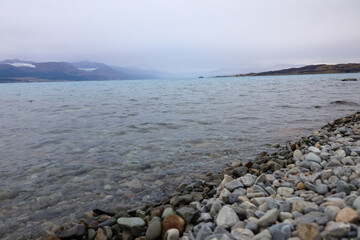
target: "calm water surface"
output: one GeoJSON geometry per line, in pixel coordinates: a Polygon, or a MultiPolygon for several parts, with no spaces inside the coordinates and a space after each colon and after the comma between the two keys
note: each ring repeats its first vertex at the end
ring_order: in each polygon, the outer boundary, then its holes
{"type": "Polygon", "coordinates": [[[327,75],[283,76],[238,78],[111,81],[9,84],[0,84],[0,231],[5,239],[13,239],[25,234],[38,234],[74,217],[81,218],[84,212],[96,207],[123,208],[145,202],[158,200],[171,193],[180,182],[188,182],[209,171],[216,171],[235,160],[248,161],[263,150],[269,150],[272,143],[278,142],[282,144],[308,134],[332,120],[360,110],[360,82],[341,82],[340,79],[354,77],[360,80],[360,74],[333,74],[327,75]]]}

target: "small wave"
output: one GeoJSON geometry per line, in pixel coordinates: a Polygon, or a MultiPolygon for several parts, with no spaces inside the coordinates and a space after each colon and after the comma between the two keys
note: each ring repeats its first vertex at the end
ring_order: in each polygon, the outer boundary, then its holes
{"type": "Polygon", "coordinates": [[[167,128],[168,129],[177,129],[181,126],[170,123],[156,123],[156,125],[167,128]]]}
{"type": "Polygon", "coordinates": [[[33,149],[37,149],[47,145],[53,145],[51,144],[57,145],[55,144],[60,144],[60,142],[58,141],[45,141],[43,142],[38,144],[31,147],[33,149]]]}
{"type": "Polygon", "coordinates": [[[119,136],[127,134],[126,133],[126,131],[116,131],[118,132],[113,132],[112,135],[119,136]]]}
{"type": "Polygon", "coordinates": [[[200,125],[211,125],[214,123],[207,121],[197,121],[196,123],[200,125]]]}
{"type": "Polygon", "coordinates": [[[158,97],[152,97],[149,99],[154,100],[160,100],[162,98],[158,97]]]}
{"type": "Polygon", "coordinates": [[[46,133],[48,134],[60,134],[73,132],[74,130],[69,129],[67,130],[53,130],[46,133]]]}
{"type": "Polygon", "coordinates": [[[245,116],[247,117],[243,117],[237,118],[240,120],[256,120],[261,119],[259,117],[249,116],[245,116]]]}
{"type": "Polygon", "coordinates": [[[275,107],[282,108],[290,108],[297,109],[302,107],[298,107],[289,105],[279,105],[275,107]]]}

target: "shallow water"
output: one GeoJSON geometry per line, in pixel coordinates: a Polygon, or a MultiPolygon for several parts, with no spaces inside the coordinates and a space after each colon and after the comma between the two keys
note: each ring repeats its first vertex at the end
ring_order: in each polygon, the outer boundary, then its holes
{"type": "Polygon", "coordinates": [[[102,206],[121,208],[145,202],[159,200],[173,191],[180,182],[188,182],[207,171],[215,171],[235,160],[248,161],[263,150],[269,150],[272,143],[294,141],[332,120],[360,110],[360,82],[341,82],[340,79],[354,77],[360,80],[360,74],[334,74],[328,75],[280,76],[206,79],[183,79],[161,80],[76,82],[0,84],[0,232],[6,232],[5,239],[12,239],[25,233],[36,234],[65,222],[72,217],[80,218],[85,211],[102,206]]]}

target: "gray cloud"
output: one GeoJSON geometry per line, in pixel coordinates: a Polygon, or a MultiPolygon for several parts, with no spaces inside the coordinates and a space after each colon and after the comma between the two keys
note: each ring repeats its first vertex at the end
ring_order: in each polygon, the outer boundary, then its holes
{"type": "Polygon", "coordinates": [[[219,68],[235,69],[240,72],[249,69],[264,69],[281,64],[308,64],[322,62],[360,62],[360,0],[304,0],[300,1],[290,0],[261,0],[255,1],[221,0],[199,0],[195,1],[185,0],[137,0],[133,1],[111,0],[61,0],[13,0],[0,2],[0,59],[11,58],[25,58],[40,61],[75,61],[87,59],[114,65],[133,66],[178,72],[191,71],[208,71],[219,68]]]}

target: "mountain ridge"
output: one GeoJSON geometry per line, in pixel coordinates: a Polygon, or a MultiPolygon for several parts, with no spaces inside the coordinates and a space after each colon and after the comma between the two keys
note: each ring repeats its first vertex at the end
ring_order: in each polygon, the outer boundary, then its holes
{"type": "Polygon", "coordinates": [[[0,83],[25,82],[63,81],[79,81],[102,80],[124,80],[147,79],[162,78],[154,72],[156,71],[139,70],[120,67],[111,67],[103,63],[99,63],[86,61],[70,63],[71,62],[40,62],[26,61],[18,59],[8,59],[0,62],[0,83]]]}
{"type": "Polygon", "coordinates": [[[346,63],[344,64],[333,64],[335,65],[327,64],[307,65],[303,67],[294,68],[290,68],[272,71],[269,71],[257,73],[237,74],[233,75],[217,76],[215,77],[231,77],[254,76],[262,76],[285,75],[295,75],[316,74],[320,74],[343,73],[356,73],[360,72],[360,64],[358,63],[346,63]]]}

